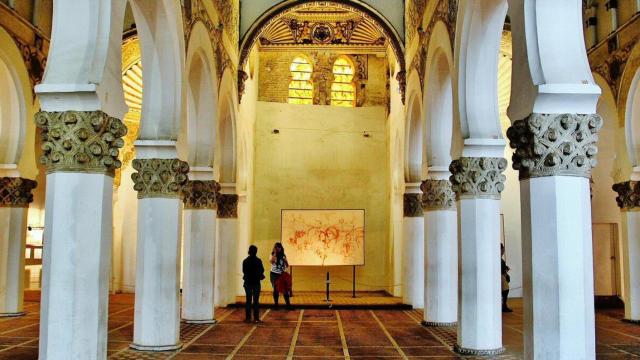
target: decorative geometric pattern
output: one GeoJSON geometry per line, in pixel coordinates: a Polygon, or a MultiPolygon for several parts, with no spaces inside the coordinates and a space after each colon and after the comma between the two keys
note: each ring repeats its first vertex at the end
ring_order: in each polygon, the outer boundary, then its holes
{"type": "Polygon", "coordinates": [[[32,190],[36,188],[37,182],[32,180],[18,177],[14,178],[10,177],[0,177],[0,207],[28,207],[33,200],[32,190]]]}
{"type": "Polygon", "coordinates": [[[202,181],[196,180],[194,181],[188,181],[183,190],[184,204],[184,209],[217,209],[217,199],[221,187],[218,182],[212,180],[210,181],[202,181]]]}
{"type": "Polygon", "coordinates": [[[504,189],[504,183],[506,176],[502,174],[507,165],[506,159],[502,158],[476,157],[462,157],[452,161],[449,169],[452,174],[450,178],[453,190],[456,194],[457,198],[473,198],[500,199],[500,194],[504,189]]]}
{"type": "Polygon", "coordinates": [[[151,159],[137,159],[133,161],[133,167],[137,172],[131,175],[134,184],[134,188],[138,193],[138,199],[149,198],[181,198],[183,195],[183,190],[188,180],[189,165],[185,162],[178,159],[161,159],[153,158],[151,159]]]}
{"type": "Polygon", "coordinates": [[[623,210],[627,210],[640,207],[640,182],[636,181],[626,181],[628,182],[617,183],[612,186],[612,188],[617,194],[616,201],[619,207],[623,210]]]}
{"type": "Polygon", "coordinates": [[[237,211],[238,199],[238,195],[232,194],[221,194],[217,197],[218,201],[218,208],[217,217],[222,219],[227,218],[237,218],[238,215],[237,211]]]}
{"type": "Polygon", "coordinates": [[[455,195],[450,180],[431,180],[422,181],[420,188],[423,193],[421,199],[421,203],[423,210],[451,210],[455,209],[455,195]]]}

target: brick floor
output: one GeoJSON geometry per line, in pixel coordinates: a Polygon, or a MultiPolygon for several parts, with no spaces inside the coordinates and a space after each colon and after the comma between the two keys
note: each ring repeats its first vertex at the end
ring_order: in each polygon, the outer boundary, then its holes
{"type": "MultiPolygon", "coordinates": [[[[139,352],[129,349],[133,331],[133,306],[131,296],[113,296],[110,304],[108,352],[111,359],[292,359],[404,359],[461,359],[452,350],[456,337],[456,327],[432,328],[421,327],[422,312],[418,310],[344,310],[328,309],[265,310],[262,314],[264,322],[258,325],[243,323],[243,310],[231,308],[218,309],[217,316],[219,323],[215,325],[182,324],[181,336],[184,346],[180,351],[153,353],[139,352]]],[[[640,326],[621,322],[622,310],[597,310],[596,317],[597,359],[627,359],[640,358],[640,326]]],[[[38,358],[38,303],[28,302],[25,307],[28,311],[26,316],[19,318],[0,319],[0,359],[25,360],[38,358]]],[[[507,353],[493,358],[500,359],[522,359],[522,313],[519,301],[512,301],[515,312],[503,315],[503,338],[507,353]]]]}

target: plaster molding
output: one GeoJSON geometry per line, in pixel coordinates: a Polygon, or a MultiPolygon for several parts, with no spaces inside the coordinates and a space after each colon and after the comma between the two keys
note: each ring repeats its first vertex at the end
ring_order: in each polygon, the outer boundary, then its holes
{"type": "Polygon", "coordinates": [[[430,179],[422,182],[420,188],[423,193],[421,200],[421,206],[424,211],[435,210],[455,210],[456,207],[455,202],[456,199],[451,182],[448,180],[434,180],[430,179]]]}
{"type": "Polygon", "coordinates": [[[612,189],[617,193],[616,200],[617,205],[621,208],[622,211],[626,211],[640,208],[640,181],[627,181],[625,182],[617,183],[612,186],[612,189]]]}
{"type": "Polygon", "coordinates": [[[417,193],[405,193],[403,196],[403,213],[404,217],[423,217],[423,212],[421,204],[421,194],[417,193]]]}
{"type": "Polygon", "coordinates": [[[217,198],[218,200],[217,208],[218,210],[217,214],[218,218],[226,219],[237,218],[238,214],[237,210],[239,197],[235,194],[219,194],[221,195],[217,198]]]}
{"type": "Polygon", "coordinates": [[[513,168],[520,171],[520,179],[526,179],[534,177],[557,176],[574,176],[590,178],[591,170],[596,164],[598,132],[602,127],[603,123],[602,118],[596,114],[540,114],[534,113],[525,119],[515,121],[507,131],[511,147],[516,149],[513,155],[513,168]]]}
{"type": "Polygon", "coordinates": [[[452,184],[452,188],[456,195],[457,199],[467,198],[476,199],[491,199],[500,200],[500,194],[504,189],[504,182],[507,177],[501,173],[507,168],[507,163],[506,159],[497,157],[462,157],[456,160],[453,160],[449,168],[451,173],[450,180],[452,184]]]}
{"type": "Polygon", "coordinates": [[[125,145],[122,137],[127,134],[127,128],[119,119],[111,117],[101,111],[78,111],[48,112],[42,111],[35,114],[35,121],[37,126],[42,129],[42,146],[43,154],[40,158],[40,163],[46,166],[47,173],[62,172],[97,173],[113,177],[116,169],[120,168],[122,164],[118,158],[119,150],[125,145]]]}
{"type": "Polygon", "coordinates": [[[32,190],[37,187],[37,182],[29,179],[17,177],[0,177],[0,207],[14,207],[27,208],[32,201],[33,203],[33,197],[32,190]]]}
{"type": "Polygon", "coordinates": [[[183,189],[183,193],[184,209],[206,209],[213,210],[217,209],[217,201],[219,196],[221,187],[219,183],[213,180],[204,181],[198,180],[188,181],[183,189]]]}
{"type": "Polygon", "coordinates": [[[188,179],[189,165],[185,162],[178,159],[164,159],[153,158],[149,159],[135,159],[132,164],[134,169],[138,172],[132,174],[131,177],[134,183],[134,188],[138,193],[138,199],[149,198],[182,198],[184,189],[187,184],[188,179]]]}

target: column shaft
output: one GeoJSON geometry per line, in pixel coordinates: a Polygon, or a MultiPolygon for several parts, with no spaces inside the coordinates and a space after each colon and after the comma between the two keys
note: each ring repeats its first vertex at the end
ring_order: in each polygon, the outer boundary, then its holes
{"type": "Polygon", "coordinates": [[[28,207],[0,207],[0,317],[7,316],[19,316],[24,314],[23,309],[24,274],[25,272],[25,251],[26,237],[27,217],[28,207]]]}
{"type": "Polygon", "coordinates": [[[631,210],[622,212],[623,242],[623,256],[624,280],[626,296],[624,300],[625,308],[624,319],[627,321],[640,323],[640,208],[636,208],[631,210]]]}
{"type": "Polygon", "coordinates": [[[237,283],[237,274],[242,272],[237,260],[238,251],[237,247],[238,229],[237,207],[238,201],[238,196],[234,194],[221,194],[218,201],[217,240],[215,277],[216,289],[216,306],[225,306],[236,303],[237,283]]]}
{"type": "Polygon", "coordinates": [[[525,359],[595,359],[595,334],[590,196],[589,179],[580,177],[555,176],[526,179],[521,181],[523,246],[524,310],[524,325],[525,359]]]}
{"type": "Polygon", "coordinates": [[[403,294],[403,303],[412,305],[415,308],[424,308],[424,277],[425,271],[423,255],[424,255],[424,220],[420,198],[420,194],[416,193],[406,193],[404,196],[404,212],[402,228],[402,251],[403,273],[401,279],[403,294]]]}

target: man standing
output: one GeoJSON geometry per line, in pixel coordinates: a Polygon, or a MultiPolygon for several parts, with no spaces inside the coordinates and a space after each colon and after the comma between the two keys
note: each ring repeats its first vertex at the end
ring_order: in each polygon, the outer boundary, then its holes
{"type": "Polygon", "coordinates": [[[248,251],[248,257],[243,262],[243,272],[244,286],[246,297],[246,303],[245,308],[246,314],[245,323],[251,323],[251,309],[253,308],[254,323],[260,323],[259,310],[259,300],[261,289],[260,281],[264,279],[264,269],[262,261],[257,256],[258,247],[251,245],[248,251]]]}
{"type": "Polygon", "coordinates": [[[506,264],[506,262],[504,259],[505,248],[504,244],[501,244],[501,278],[502,300],[502,312],[512,312],[512,309],[508,308],[507,302],[509,290],[510,277],[508,273],[510,269],[506,264]]]}

